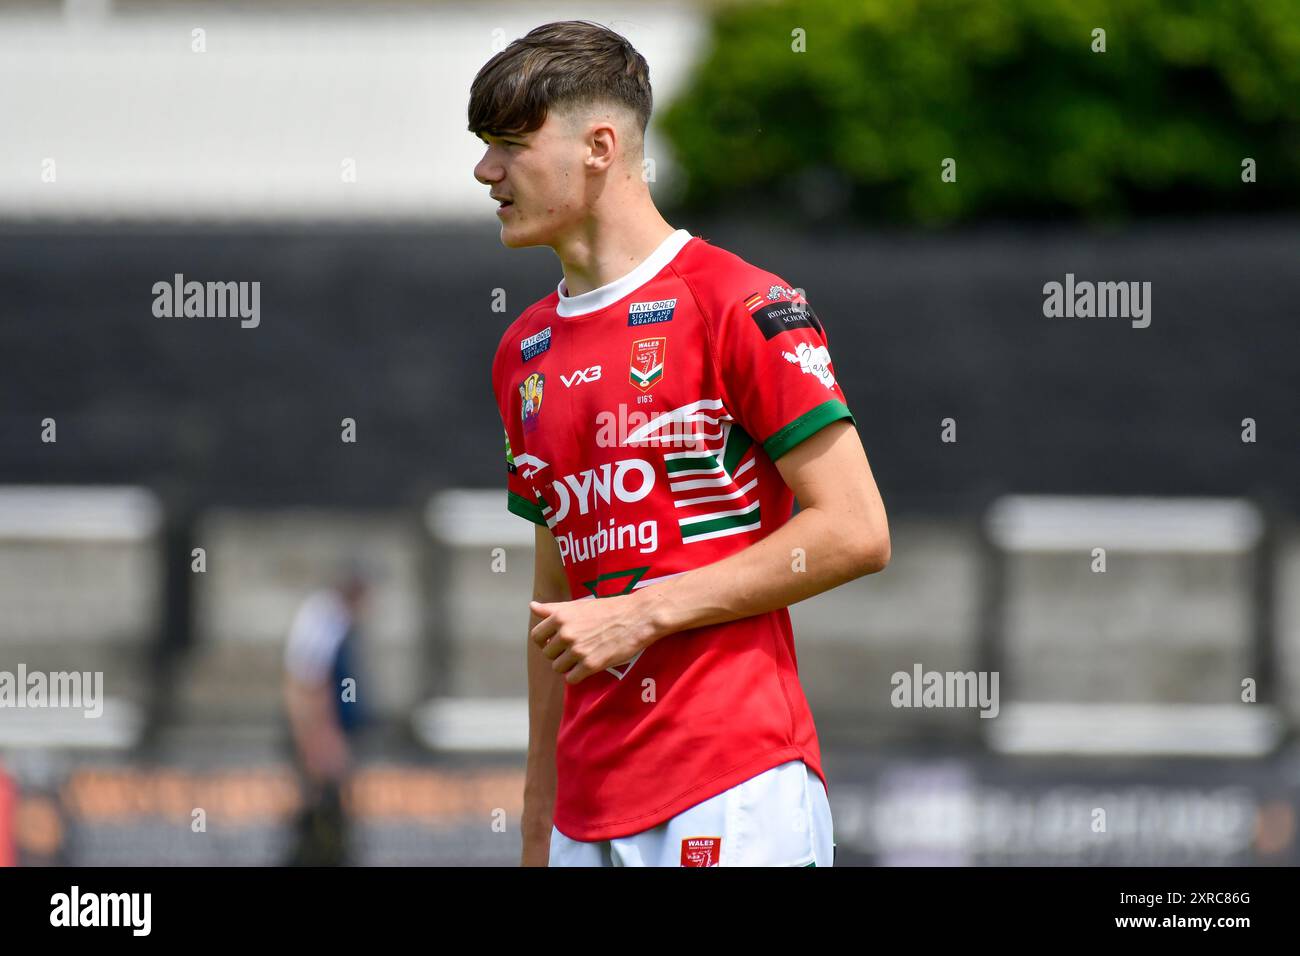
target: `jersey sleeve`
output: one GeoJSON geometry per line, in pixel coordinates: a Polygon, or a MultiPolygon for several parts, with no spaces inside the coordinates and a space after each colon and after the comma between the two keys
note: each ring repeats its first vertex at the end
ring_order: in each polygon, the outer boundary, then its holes
{"type": "Polygon", "coordinates": [[[513,454],[509,428],[507,427],[505,437],[505,451],[507,475],[507,507],[509,511],[545,527],[547,523],[534,492],[521,475],[521,464],[517,462],[513,454]]]}
{"type": "Polygon", "coordinates": [[[774,461],[824,427],[842,418],[856,424],[834,372],[827,338],[820,320],[804,295],[771,273],[759,273],[757,278],[722,305],[715,348],[728,411],[774,461]]]}
{"type": "Polygon", "coordinates": [[[522,424],[522,397],[518,384],[510,380],[503,359],[503,351],[499,350],[493,366],[493,385],[499,412],[504,428],[504,448],[507,494],[507,510],[542,526],[547,524],[536,495],[528,478],[535,469],[537,461],[526,453],[522,424]]]}

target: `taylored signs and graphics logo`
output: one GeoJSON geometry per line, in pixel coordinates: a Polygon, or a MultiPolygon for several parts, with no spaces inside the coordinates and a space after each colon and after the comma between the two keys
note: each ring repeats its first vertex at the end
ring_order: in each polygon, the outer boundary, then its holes
{"type": "Polygon", "coordinates": [[[630,382],[644,391],[649,389],[662,378],[664,371],[664,363],[667,337],[661,336],[637,340],[632,345],[630,367],[630,382]]]}
{"type": "Polygon", "coordinates": [[[672,320],[677,302],[676,298],[645,302],[632,302],[629,307],[628,326],[635,326],[655,324],[672,320]]]}
{"type": "Polygon", "coordinates": [[[543,398],[543,392],[545,376],[539,372],[535,372],[530,375],[520,384],[519,388],[523,429],[527,432],[533,431],[537,425],[543,398]]]}
{"type": "Polygon", "coordinates": [[[552,331],[550,325],[536,334],[525,338],[520,342],[521,354],[521,361],[526,362],[548,350],[551,345],[552,331]]]}

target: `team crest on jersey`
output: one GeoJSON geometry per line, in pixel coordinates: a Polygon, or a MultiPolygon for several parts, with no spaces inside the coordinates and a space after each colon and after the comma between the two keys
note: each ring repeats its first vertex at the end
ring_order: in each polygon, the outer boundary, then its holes
{"type": "Polygon", "coordinates": [[[645,392],[662,378],[664,371],[664,362],[666,350],[666,336],[638,340],[632,343],[630,367],[630,382],[645,392]]]}
{"type": "Polygon", "coordinates": [[[720,855],[721,837],[692,837],[681,840],[681,867],[703,867],[718,866],[720,862],[720,855]]]}
{"type": "Polygon", "coordinates": [[[544,382],[545,377],[543,373],[533,372],[518,386],[521,400],[521,414],[524,431],[529,432],[536,429],[542,403],[544,382]]]}
{"type": "Polygon", "coordinates": [[[539,332],[520,341],[521,355],[521,361],[526,362],[548,350],[551,346],[552,330],[549,326],[539,332]]]}

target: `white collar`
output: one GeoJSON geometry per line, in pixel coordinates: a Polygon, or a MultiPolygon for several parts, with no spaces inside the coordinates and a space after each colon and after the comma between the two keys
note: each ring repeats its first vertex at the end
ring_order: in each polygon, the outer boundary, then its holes
{"type": "Polygon", "coordinates": [[[629,294],[648,282],[666,266],[692,237],[687,229],[677,229],[665,239],[649,256],[630,272],[620,278],[590,291],[574,296],[566,295],[563,277],[557,286],[559,301],[556,307],[557,314],[562,317],[572,317],[590,313],[605,308],[629,294]]]}

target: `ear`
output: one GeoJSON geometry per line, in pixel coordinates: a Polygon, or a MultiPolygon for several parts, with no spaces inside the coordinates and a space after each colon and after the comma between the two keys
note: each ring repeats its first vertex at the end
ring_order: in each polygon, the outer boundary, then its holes
{"type": "Polygon", "coordinates": [[[584,162],[589,169],[596,172],[604,172],[612,166],[622,145],[619,132],[612,118],[602,117],[592,122],[588,129],[587,138],[588,155],[584,162]]]}

